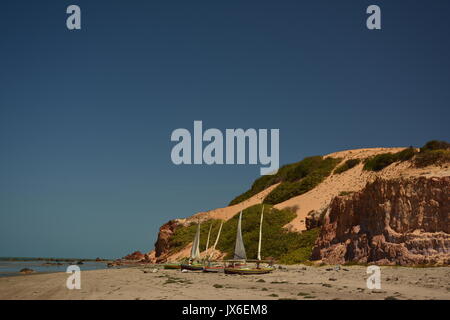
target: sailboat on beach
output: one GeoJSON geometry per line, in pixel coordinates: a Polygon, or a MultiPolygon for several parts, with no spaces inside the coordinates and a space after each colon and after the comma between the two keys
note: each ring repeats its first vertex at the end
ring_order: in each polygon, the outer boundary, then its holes
{"type": "MultiPolygon", "coordinates": [[[[224,270],[224,266],[220,264],[216,263],[210,261],[214,252],[220,236],[223,224],[223,220],[221,222],[217,236],[214,244],[210,250],[209,249],[207,244],[206,250],[207,254],[207,263],[202,271],[207,272],[211,272],[216,273],[221,272],[224,270]]],[[[209,242],[210,241],[206,242],[209,243],[209,242]]]]}
{"type": "MultiPolygon", "coordinates": [[[[262,208],[260,224],[259,240],[258,247],[257,260],[248,260],[247,258],[242,236],[241,223],[242,225],[242,211],[241,211],[238,222],[236,240],[234,256],[233,260],[229,260],[230,265],[225,268],[224,271],[227,274],[245,274],[249,275],[254,274],[263,274],[272,272],[274,270],[272,266],[266,267],[260,267],[260,263],[269,262],[261,260],[261,252],[262,232],[262,228],[264,209],[264,205],[262,208]],[[246,265],[246,262],[256,262],[256,267],[250,267],[246,265]]],[[[272,264],[271,260],[269,263],[272,264]]]]}
{"type": "Polygon", "coordinates": [[[197,226],[197,230],[194,239],[193,244],[191,250],[189,261],[186,265],[186,263],[182,263],[181,265],[181,269],[184,270],[199,271],[203,270],[203,264],[199,262],[200,260],[200,225],[201,227],[200,221],[197,226]]]}

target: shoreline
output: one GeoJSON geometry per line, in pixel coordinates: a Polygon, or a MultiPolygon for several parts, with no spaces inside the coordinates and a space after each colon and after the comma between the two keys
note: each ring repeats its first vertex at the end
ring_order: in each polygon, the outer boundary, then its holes
{"type": "Polygon", "coordinates": [[[2,260],[0,263],[0,278],[21,276],[22,275],[28,275],[47,274],[61,272],[65,273],[68,267],[74,265],[79,267],[83,271],[102,269],[108,268],[108,261],[80,261],[82,260],[74,261],[60,262],[61,260],[57,262],[45,260],[2,260]]]}
{"type": "Polygon", "coordinates": [[[339,270],[329,266],[318,266],[294,265],[285,267],[270,274],[249,276],[217,274],[208,274],[200,272],[182,272],[178,270],[166,270],[150,266],[131,266],[120,268],[81,271],[81,290],[70,290],[66,288],[66,281],[69,276],[66,272],[39,273],[0,278],[0,299],[37,300],[41,299],[58,300],[128,299],[133,300],[194,300],[198,299],[213,300],[229,300],[246,299],[263,300],[269,299],[322,300],[342,300],[427,299],[439,299],[450,300],[450,282],[442,279],[450,279],[450,268],[446,267],[418,268],[381,266],[381,290],[367,290],[366,283],[367,275],[365,266],[341,266],[339,270]]]}

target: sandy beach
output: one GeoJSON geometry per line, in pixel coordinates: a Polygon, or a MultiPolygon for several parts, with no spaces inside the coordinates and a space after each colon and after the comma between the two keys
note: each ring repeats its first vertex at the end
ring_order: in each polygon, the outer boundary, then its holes
{"type": "Polygon", "coordinates": [[[381,289],[368,290],[366,286],[366,266],[341,266],[340,269],[328,266],[317,267],[313,266],[296,265],[284,267],[268,275],[248,276],[197,273],[193,272],[185,273],[178,270],[165,270],[152,266],[115,269],[81,271],[81,290],[68,290],[65,285],[69,273],[35,274],[0,278],[0,299],[146,299],[167,300],[224,299],[228,300],[247,299],[295,299],[299,300],[336,299],[346,300],[421,299],[450,299],[450,267],[422,268],[392,267],[381,267],[381,289]]]}

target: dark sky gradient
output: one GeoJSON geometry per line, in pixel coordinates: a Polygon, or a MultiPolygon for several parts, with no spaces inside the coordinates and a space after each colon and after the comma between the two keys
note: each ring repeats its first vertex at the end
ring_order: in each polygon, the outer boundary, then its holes
{"type": "Polygon", "coordinates": [[[280,128],[280,160],[282,164],[297,161],[306,156],[353,148],[387,146],[420,146],[430,139],[450,140],[450,96],[450,2],[446,0],[424,1],[335,1],[260,1],[231,0],[223,1],[122,1],[90,0],[16,1],[8,0],[1,3],[0,23],[0,256],[120,257],[136,249],[147,251],[152,249],[159,226],[167,220],[226,205],[235,196],[245,190],[259,174],[259,166],[174,166],[170,159],[170,133],[177,128],[192,128],[193,120],[202,120],[205,128],[280,128]],[[368,31],[365,25],[366,7],[377,3],[382,9],[382,31],[368,31]],[[66,6],[79,4],[82,11],[82,31],[66,30],[66,6]]]}

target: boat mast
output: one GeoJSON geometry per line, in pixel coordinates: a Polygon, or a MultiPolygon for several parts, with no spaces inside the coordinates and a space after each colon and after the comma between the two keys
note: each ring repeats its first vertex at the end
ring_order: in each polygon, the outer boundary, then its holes
{"type": "Polygon", "coordinates": [[[208,234],[208,236],[206,244],[205,253],[207,253],[209,245],[210,236],[212,227],[212,223],[211,222],[208,234]]]}
{"type": "Polygon", "coordinates": [[[217,237],[213,246],[212,249],[215,250],[216,246],[218,243],[218,242],[222,228],[223,224],[223,221],[221,221],[221,225],[220,225],[217,237]]]}
{"type": "Polygon", "coordinates": [[[199,247],[200,241],[200,222],[198,222],[197,230],[195,236],[193,244],[191,251],[191,260],[194,260],[199,258],[200,256],[200,251],[199,247]]]}
{"type": "Polygon", "coordinates": [[[211,248],[210,253],[208,255],[208,259],[211,258],[214,253],[216,246],[218,243],[218,242],[220,235],[223,223],[223,221],[221,221],[221,222],[217,236],[215,241],[212,247],[211,248]]]}
{"type": "Polygon", "coordinates": [[[262,233],[262,226],[263,220],[264,206],[263,204],[262,209],[260,223],[259,238],[258,249],[257,260],[261,260],[261,251],[262,233]]]}

